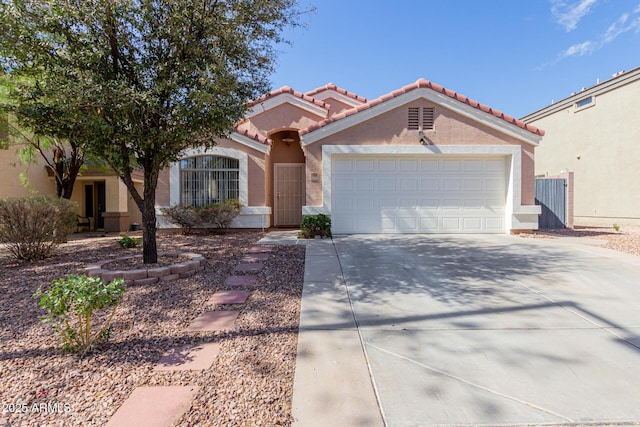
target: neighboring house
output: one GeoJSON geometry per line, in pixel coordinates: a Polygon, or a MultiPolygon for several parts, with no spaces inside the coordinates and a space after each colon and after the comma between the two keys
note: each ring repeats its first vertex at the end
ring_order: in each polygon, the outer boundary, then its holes
{"type": "MultiPolygon", "coordinates": [[[[537,128],[421,78],[416,82],[373,100],[368,100],[330,84],[303,94],[285,86],[255,101],[245,120],[238,124],[228,139],[220,140],[214,148],[188,150],[182,159],[161,174],[156,198],[159,207],[182,203],[201,205],[237,197],[244,207],[232,226],[241,227],[299,226],[303,214],[323,213],[331,216],[333,233],[507,233],[511,231],[537,229],[540,208],[534,204],[534,151],[544,133],[537,128]]],[[[167,224],[158,209],[161,226],[167,224]]]]}
{"type": "MultiPolygon", "coordinates": [[[[76,180],[71,200],[78,204],[78,214],[90,218],[90,230],[102,230],[110,232],[128,231],[132,222],[141,222],[141,216],[126,187],[117,177],[114,173],[103,167],[98,167],[87,161],[86,168],[76,180]]],[[[26,166],[20,161],[17,153],[19,146],[5,146],[0,151],[0,198],[11,197],[24,197],[36,194],[40,195],[55,194],[56,188],[52,171],[46,166],[44,160],[38,157],[36,162],[26,166]],[[29,183],[26,187],[21,181],[19,176],[24,173],[29,183]]],[[[142,191],[142,174],[136,177],[135,181],[139,186],[142,191]]]]}
{"type": "Polygon", "coordinates": [[[637,163],[640,157],[640,67],[627,72],[616,73],[612,78],[521,118],[528,124],[544,128],[546,133],[536,151],[535,171],[537,176],[554,176],[564,172],[574,172],[574,218],[576,223],[625,224],[640,224],[640,192],[636,186],[640,180],[640,168],[637,163]]]}

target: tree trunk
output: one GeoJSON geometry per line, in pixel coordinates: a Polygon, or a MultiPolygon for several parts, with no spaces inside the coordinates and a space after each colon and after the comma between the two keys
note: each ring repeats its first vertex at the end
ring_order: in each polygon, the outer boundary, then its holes
{"type": "Polygon", "coordinates": [[[155,190],[148,192],[145,187],[145,194],[143,204],[144,208],[142,212],[143,245],[143,264],[152,264],[157,262],[156,224],[155,201],[155,190]]]}

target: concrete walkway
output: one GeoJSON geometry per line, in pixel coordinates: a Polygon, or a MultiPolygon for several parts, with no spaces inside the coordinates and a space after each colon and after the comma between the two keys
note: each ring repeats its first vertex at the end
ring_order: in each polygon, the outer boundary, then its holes
{"type": "MultiPolygon", "coordinates": [[[[294,426],[547,425],[639,425],[640,416],[640,258],[561,240],[529,239],[507,236],[421,236],[343,236],[333,239],[305,241],[307,251],[293,400],[294,426]]],[[[288,242],[286,238],[270,233],[268,243],[288,242]]]]}

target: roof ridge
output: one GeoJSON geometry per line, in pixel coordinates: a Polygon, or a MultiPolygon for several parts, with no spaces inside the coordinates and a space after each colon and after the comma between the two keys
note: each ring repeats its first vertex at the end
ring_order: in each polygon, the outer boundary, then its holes
{"type": "Polygon", "coordinates": [[[311,96],[326,90],[332,90],[360,102],[366,103],[367,99],[354,93],[355,92],[350,92],[338,86],[331,82],[323,86],[321,86],[306,92],[305,94],[311,96]]]}
{"type": "Polygon", "coordinates": [[[493,109],[487,105],[478,102],[447,88],[423,78],[420,78],[414,82],[392,91],[379,97],[330,117],[319,122],[304,129],[300,130],[300,135],[312,132],[331,123],[360,112],[416,89],[425,88],[433,90],[472,107],[494,116],[523,129],[540,136],[544,136],[544,131],[534,126],[527,124],[521,120],[517,119],[498,110],[493,109]]]}
{"type": "Polygon", "coordinates": [[[285,85],[281,87],[259,97],[255,100],[249,103],[249,107],[251,107],[273,97],[278,96],[282,94],[290,94],[294,96],[298,97],[308,102],[310,102],[323,108],[329,111],[329,104],[322,101],[316,99],[311,96],[301,92],[297,91],[290,87],[285,85]]]}

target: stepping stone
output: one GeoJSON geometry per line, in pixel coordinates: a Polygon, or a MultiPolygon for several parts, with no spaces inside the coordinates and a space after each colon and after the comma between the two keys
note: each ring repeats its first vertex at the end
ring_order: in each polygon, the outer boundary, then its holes
{"type": "Polygon", "coordinates": [[[253,262],[251,263],[241,263],[237,265],[234,271],[237,272],[258,272],[262,270],[264,266],[264,262],[253,262]]]}
{"type": "Polygon", "coordinates": [[[224,285],[227,286],[246,286],[253,285],[257,283],[257,276],[249,275],[245,275],[241,276],[230,276],[225,280],[224,285]]]}
{"type": "Polygon", "coordinates": [[[199,390],[197,386],[156,386],[152,387],[139,387],[134,390],[129,397],[115,413],[106,425],[108,427],[136,427],[169,426],[175,424],[191,406],[191,402],[199,390]]]}
{"type": "Polygon", "coordinates": [[[274,247],[275,246],[271,245],[258,245],[253,247],[248,250],[248,253],[268,253],[273,251],[274,247]]]}
{"type": "Polygon", "coordinates": [[[210,368],[213,362],[220,352],[220,343],[205,343],[194,346],[190,345],[172,349],[165,353],[160,360],[154,367],[154,371],[171,371],[194,370],[205,370],[210,368]]]}
{"type": "Polygon", "coordinates": [[[204,313],[198,317],[191,323],[187,329],[189,332],[212,331],[219,331],[231,329],[240,312],[236,310],[231,311],[209,311],[204,313]]]}
{"type": "Polygon", "coordinates": [[[254,263],[258,262],[265,261],[269,258],[270,254],[268,253],[257,253],[253,254],[249,254],[245,255],[242,259],[242,262],[247,263],[254,263]]]}
{"type": "Polygon", "coordinates": [[[240,304],[244,303],[250,294],[250,292],[244,291],[240,291],[226,290],[217,292],[207,301],[207,304],[240,304]]]}

